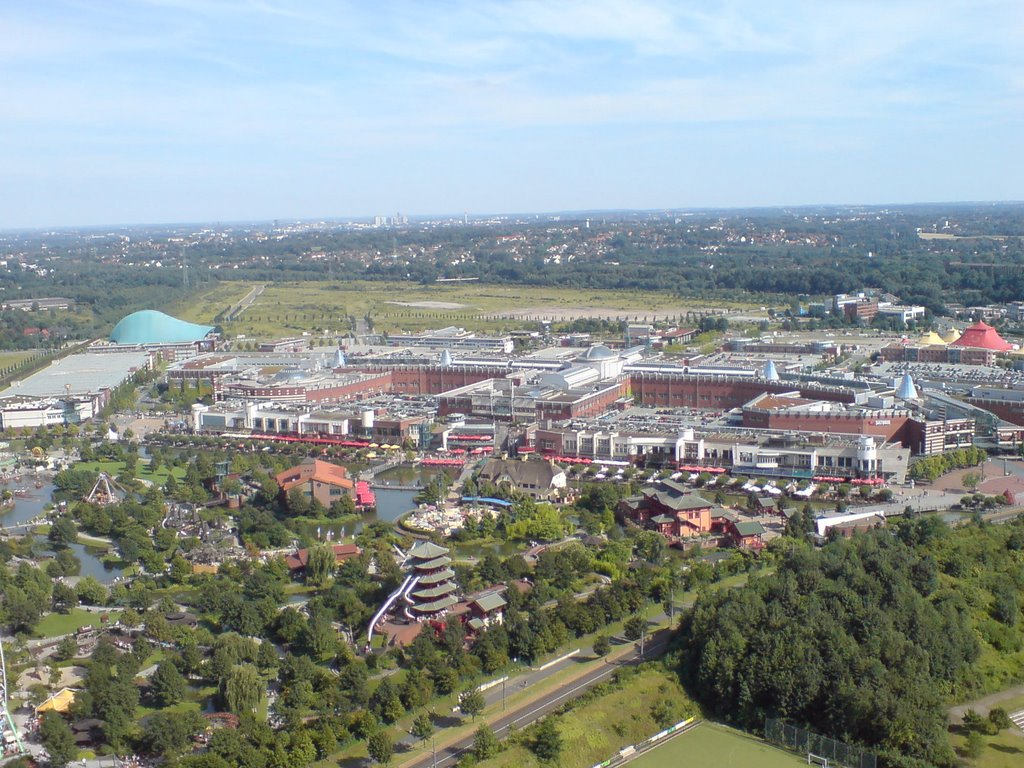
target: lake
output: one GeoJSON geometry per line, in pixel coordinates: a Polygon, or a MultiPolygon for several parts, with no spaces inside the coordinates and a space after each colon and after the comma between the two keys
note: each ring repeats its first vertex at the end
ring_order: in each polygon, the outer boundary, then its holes
{"type": "Polygon", "coordinates": [[[12,491],[18,488],[27,488],[28,496],[14,498],[14,507],[0,510],[0,527],[18,525],[34,518],[42,514],[45,506],[51,502],[51,497],[54,490],[52,483],[46,482],[38,489],[33,486],[34,479],[28,476],[21,481],[15,481],[4,487],[12,491]]]}

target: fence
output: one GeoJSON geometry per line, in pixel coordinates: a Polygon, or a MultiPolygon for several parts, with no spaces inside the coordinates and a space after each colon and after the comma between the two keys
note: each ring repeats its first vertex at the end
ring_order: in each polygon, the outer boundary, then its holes
{"type": "Polygon", "coordinates": [[[691,729],[703,721],[691,717],[674,725],[635,745],[628,746],[620,750],[618,754],[592,767],[595,768],[610,768],[620,765],[635,756],[658,745],[660,741],[674,734],[681,733],[691,729]]]}
{"type": "Polygon", "coordinates": [[[876,768],[876,755],[860,747],[848,744],[787,723],[781,720],[768,718],[765,723],[765,737],[767,741],[793,750],[805,756],[810,753],[828,759],[830,765],[842,766],[844,768],[876,768]]]}

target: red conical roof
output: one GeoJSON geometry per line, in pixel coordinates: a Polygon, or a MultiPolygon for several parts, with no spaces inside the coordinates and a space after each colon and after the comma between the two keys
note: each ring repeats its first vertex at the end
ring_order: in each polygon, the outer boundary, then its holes
{"type": "Polygon", "coordinates": [[[1002,339],[994,328],[981,321],[979,321],[966,329],[958,340],[951,342],[950,346],[980,348],[998,351],[1009,351],[1013,346],[1002,339]]]}

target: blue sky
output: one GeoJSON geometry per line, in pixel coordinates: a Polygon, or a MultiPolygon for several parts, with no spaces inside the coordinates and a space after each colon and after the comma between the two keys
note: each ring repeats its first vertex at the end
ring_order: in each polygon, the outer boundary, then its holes
{"type": "Polygon", "coordinates": [[[402,212],[407,214],[511,212],[596,209],[1024,199],[1024,4],[1021,0],[740,2],[635,0],[344,2],[257,0],[5,1],[0,15],[0,228],[97,224],[342,217],[402,212]]]}

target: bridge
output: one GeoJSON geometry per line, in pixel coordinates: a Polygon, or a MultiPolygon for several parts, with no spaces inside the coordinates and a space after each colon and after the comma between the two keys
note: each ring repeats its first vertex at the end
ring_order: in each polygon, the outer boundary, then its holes
{"type": "Polygon", "coordinates": [[[7,526],[0,526],[0,535],[9,535],[19,531],[23,531],[27,533],[36,527],[46,522],[47,519],[45,515],[42,515],[22,523],[14,524],[7,526]]]}
{"type": "Polygon", "coordinates": [[[376,490],[416,491],[422,490],[424,486],[415,483],[413,484],[382,484],[374,483],[372,487],[376,490]]]}
{"type": "Polygon", "coordinates": [[[382,463],[375,465],[364,470],[359,475],[359,479],[368,481],[372,481],[377,475],[387,470],[397,466],[405,461],[404,453],[399,453],[390,457],[382,463]]]}

